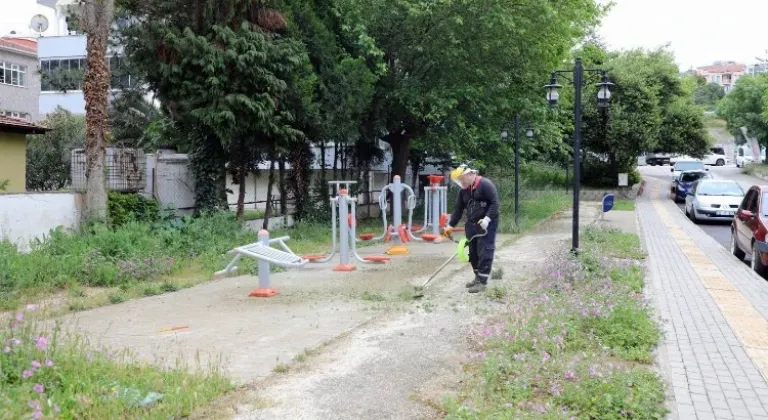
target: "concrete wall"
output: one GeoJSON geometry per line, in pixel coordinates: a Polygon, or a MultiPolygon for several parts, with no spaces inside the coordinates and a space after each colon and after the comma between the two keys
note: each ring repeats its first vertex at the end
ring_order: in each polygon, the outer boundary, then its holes
{"type": "Polygon", "coordinates": [[[22,134],[18,134],[4,133],[0,132],[0,182],[8,179],[9,183],[6,187],[5,192],[22,192],[26,191],[26,137],[22,134]]]}
{"type": "Polygon", "coordinates": [[[27,193],[23,194],[0,194],[0,240],[8,240],[19,248],[23,252],[29,252],[31,242],[35,239],[44,239],[51,230],[61,226],[66,229],[76,229],[79,225],[80,215],[82,207],[82,196],[78,194],[66,193],[27,193]]]}
{"type": "Polygon", "coordinates": [[[33,53],[9,51],[5,49],[0,49],[0,60],[12,64],[21,65],[26,66],[24,86],[15,86],[8,84],[0,84],[0,111],[23,113],[29,115],[28,119],[32,121],[39,121],[38,100],[41,84],[37,58],[33,53]]]}

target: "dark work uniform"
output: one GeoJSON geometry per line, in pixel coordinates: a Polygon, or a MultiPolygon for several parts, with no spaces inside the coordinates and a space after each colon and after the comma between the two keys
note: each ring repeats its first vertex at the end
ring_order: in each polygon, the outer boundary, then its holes
{"type": "Polygon", "coordinates": [[[469,259],[478,281],[486,285],[491,273],[495,249],[495,239],[498,226],[499,208],[499,201],[497,189],[490,180],[477,176],[472,186],[461,190],[458,195],[457,204],[449,222],[450,226],[456,226],[466,209],[467,215],[467,221],[465,227],[465,232],[468,239],[478,234],[482,234],[483,230],[477,223],[486,216],[491,219],[488,227],[487,234],[472,241],[469,245],[469,259]]]}

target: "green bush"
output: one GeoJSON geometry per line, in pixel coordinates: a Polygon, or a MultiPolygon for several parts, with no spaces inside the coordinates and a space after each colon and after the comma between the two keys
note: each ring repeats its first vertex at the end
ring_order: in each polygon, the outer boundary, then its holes
{"type": "Polygon", "coordinates": [[[122,226],[129,222],[154,222],[159,219],[160,215],[159,207],[157,202],[146,198],[138,194],[132,193],[123,193],[110,191],[108,195],[108,214],[110,222],[112,226],[122,226]]]}

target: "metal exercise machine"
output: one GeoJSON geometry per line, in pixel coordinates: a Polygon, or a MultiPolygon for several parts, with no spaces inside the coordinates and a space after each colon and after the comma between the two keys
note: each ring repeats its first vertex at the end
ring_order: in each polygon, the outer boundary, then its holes
{"type": "Polygon", "coordinates": [[[228,252],[228,254],[234,254],[234,258],[230,262],[224,269],[215,273],[215,277],[224,277],[238,270],[238,268],[235,264],[244,256],[256,259],[258,262],[258,268],[259,286],[248,295],[252,297],[271,297],[279,292],[271,287],[270,276],[270,265],[272,264],[286,268],[299,268],[305,265],[309,261],[295,254],[284,242],[291,239],[287,236],[270,239],[268,230],[260,230],[258,233],[259,242],[246,245],[236,248],[228,252]],[[272,244],[279,244],[283,250],[272,248],[272,244]]]}

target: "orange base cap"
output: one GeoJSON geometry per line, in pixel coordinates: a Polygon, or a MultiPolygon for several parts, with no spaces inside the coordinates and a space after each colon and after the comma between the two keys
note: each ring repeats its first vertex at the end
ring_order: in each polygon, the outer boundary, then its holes
{"type": "Polygon", "coordinates": [[[422,234],[421,236],[422,240],[431,242],[439,238],[439,235],[431,234],[422,234]]]}
{"type": "Polygon", "coordinates": [[[314,254],[310,255],[304,255],[300,257],[311,262],[319,260],[326,258],[326,255],[314,254]]]}
{"type": "Polygon", "coordinates": [[[377,255],[371,255],[373,256],[369,256],[363,257],[363,260],[372,262],[381,263],[387,262],[391,261],[391,257],[387,256],[377,255]]]}
{"type": "Polygon", "coordinates": [[[391,247],[390,248],[390,249],[385,252],[388,255],[406,255],[410,254],[410,250],[404,245],[396,245],[391,247]]]}
{"type": "Polygon", "coordinates": [[[342,272],[349,272],[354,271],[356,270],[356,266],[349,264],[339,264],[333,268],[333,271],[342,272]]]}
{"type": "Polygon", "coordinates": [[[362,233],[364,234],[360,234],[360,239],[364,241],[368,241],[374,238],[375,235],[371,233],[362,233]]]}
{"type": "Polygon", "coordinates": [[[258,288],[253,290],[253,291],[249,293],[249,297],[271,297],[279,293],[276,289],[266,288],[258,288]]]}

